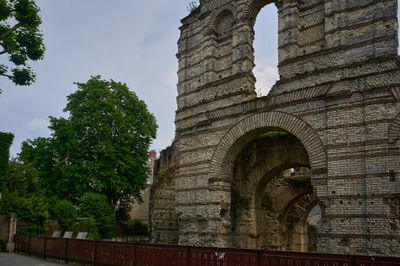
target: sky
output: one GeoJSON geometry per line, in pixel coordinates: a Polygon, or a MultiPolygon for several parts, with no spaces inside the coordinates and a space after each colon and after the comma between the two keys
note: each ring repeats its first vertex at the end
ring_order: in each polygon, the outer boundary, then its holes
{"type": "MultiPolygon", "coordinates": [[[[175,134],[174,120],[175,116],[177,91],[176,87],[178,63],[176,57],[180,20],[188,14],[187,8],[189,1],[165,0],[148,0],[144,1],[116,0],[36,0],[43,22],[40,28],[43,32],[46,49],[44,60],[29,63],[38,77],[32,86],[22,87],[15,86],[7,79],[0,77],[0,88],[4,91],[0,95],[0,132],[12,132],[15,136],[14,142],[10,150],[11,156],[15,157],[20,151],[22,141],[39,137],[48,137],[51,133],[48,128],[50,116],[56,117],[67,116],[63,111],[67,103],[66,97],[77,89],[73,82],[85,82],[92,76],[101,75],[103,79],[111,79],[124,83],[146,103],[150,112],[154,114],[159,126],[156,138],[150,147],[158,152],[171,144],[175,134]]],[[[265,95],[278,78],[277,65],[277,10],[272,4],[263,9],[257,20],[255,45],[256,67],[254,71],[257,78],[258,95],[265,95]]],[[[6,56],[1,55],[0,63],[6,62],[6,56]]]]}

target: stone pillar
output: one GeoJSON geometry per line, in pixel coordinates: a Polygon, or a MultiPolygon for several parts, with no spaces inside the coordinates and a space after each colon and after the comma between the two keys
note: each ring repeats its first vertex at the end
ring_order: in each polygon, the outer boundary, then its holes
{"type": "Polygon", "coordinates": [[[17,223],[17,214],[13,213],[12,213],[10,214],[9,215],[9,227],[8,234],[7,247],[7,251],[10,252],[14,252],[15,245],[14,241],[14,237],[16,233],[17,223]]]}

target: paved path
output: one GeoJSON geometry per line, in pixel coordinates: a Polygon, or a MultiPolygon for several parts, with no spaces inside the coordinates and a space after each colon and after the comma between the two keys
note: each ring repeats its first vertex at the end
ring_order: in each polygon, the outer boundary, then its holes
{"type": "Polygon", "coordinates": [[[13,253],[1,253],[0,251],[0,266],[57,266],[64,265],[66,264],[61,264],[53,263],[38,259],[13,253]]]}

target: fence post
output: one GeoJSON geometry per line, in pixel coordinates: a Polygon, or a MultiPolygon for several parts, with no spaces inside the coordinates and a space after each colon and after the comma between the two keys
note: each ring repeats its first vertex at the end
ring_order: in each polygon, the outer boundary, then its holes
{"type": "Polygon", "coordinates": [[[15,248],[15,238],[17,226],[17,214],[13,213],[10,213],[8,217],[9,224],[8,225],[7,247],[7,251],[10,252],[14,252],[15,248]]]}
{"type": "Polygon", "coordinates": [[[191,260],[190,259],[191,255],[190,252],[191,250],[189,245],[186,250],[187,254],[187,265],[190,266],[191,264],[191,260]]]}
{"type": "Polygon", "coordinates": [[[14,250],[15,253],[18,253],[18,235],[15,235],[14,238],[15,245],[14,250]]]}
{"type": "Polygon", "coordinates": [[[99,241],[95,240],[94,243],[94,261],[93,265],[96,266],[97,264],[97,242],[99,241]]]}
{"type": "Polygon", "coordinates": [[[262,250],[257,250],[257,266],[262,266],[262,258],[261,253],[262,255],[262,250]]]}
{"type": "Polygon", "coordinates": [[[44,237],[44,246],[43,253],[43,257],[46,261],[46,255],[47,241],[47,237],[44,237]]]}
{"type": "Polygon", "coordinates": [[[357,263],[358,257],[354,255],[350,255],[350,260],[351,266],[357,266],[357,263]]]}
{"type": "Polygon", "coordinates": [[[65,241],[65,263],[68,264],[68,238],[66,238],[65,241]]]}
{"type": "Polygon", "coordinates": [[[136,266],[137,264],[137,243],[134,243],[134,259],[133,266],[136,266]]]}
{"type": "Polygon", "coordinates": [[[32,236],[29,236],[28,247],[28,256],[31,256],[31,240],[32,236]]]}

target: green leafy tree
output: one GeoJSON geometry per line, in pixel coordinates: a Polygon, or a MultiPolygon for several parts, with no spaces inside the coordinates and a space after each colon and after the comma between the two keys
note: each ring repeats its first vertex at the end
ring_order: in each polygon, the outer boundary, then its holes
{"type": "Polygon", "coordinates": [[[44,200],[44,195],[39,180],[37,171],[32,166],[21,163],[15,160],[14,160],[9,163],[9,169],[4,188],[0,201],[0,210],[2,214],[17,213],[18,219],[27,221],[32,224],[25,228],[20,228],[22,233],[33,234],[37,234],[44,230],[45,230],[45,224],[48,218],[47,206],[44,200]]]}
{"type": "Polygon", "coordinates": [[[142,200],[140,191],[145,188],[148,169],[145,167],[151,142],[156,135],[157,124],[154,117],[147,109],[146,104],[142,101],[124,84],[118,82],[103,80],[99,76],[90,78],[87,83],[76,83],[79,89],[74,93],[68,96],[68,102],[64,111],[69,113],[69,118],[50,118],[51,137],[47,139],[37,139],[25,142],[20,155],[22,160],[30,163],[39,171],[41,179],[49,194],[65,198],[78,205],[83,195],[88,192],[92,192],[105,195],[107,200],[119,217],[126,217],[122,213],[127,212],[133,199],[142,200]]]}
{"type": "Polygon", "coordinates": [[[2,192],[5,180],[6,180],[7,173],[9,161],[9,150],[13,140],[14,136],[13,134],[0,132],[0,193],[2,192]]]}
{"type": "Polygon", "coordinates": [[[8,55],[10,63],[9,65],[4,64],[0,64],[0,75],[8,78],[17,85],[30,85],[35,79],[35,75],[27,64],[27,60],[38,60],[43,59],[45,48],[43,42],[43,36],[39,29],[41,23],[41,19],[39,15],[39,9],[33,0],[0,0],[0,45],[2,49],[0,49],[0,55],[8,55]]]}
{"type": "Polygon", "coordinates": [[[82,197],[81,202],[79,206],[79,216],[83,218],[89,218],[91,222],[91,238],[98,239],[106,239],[111,237],[115,235],[115,223],[116,223],[114,211],[107,201],[105,195],[89,192],[82,197]]]}

